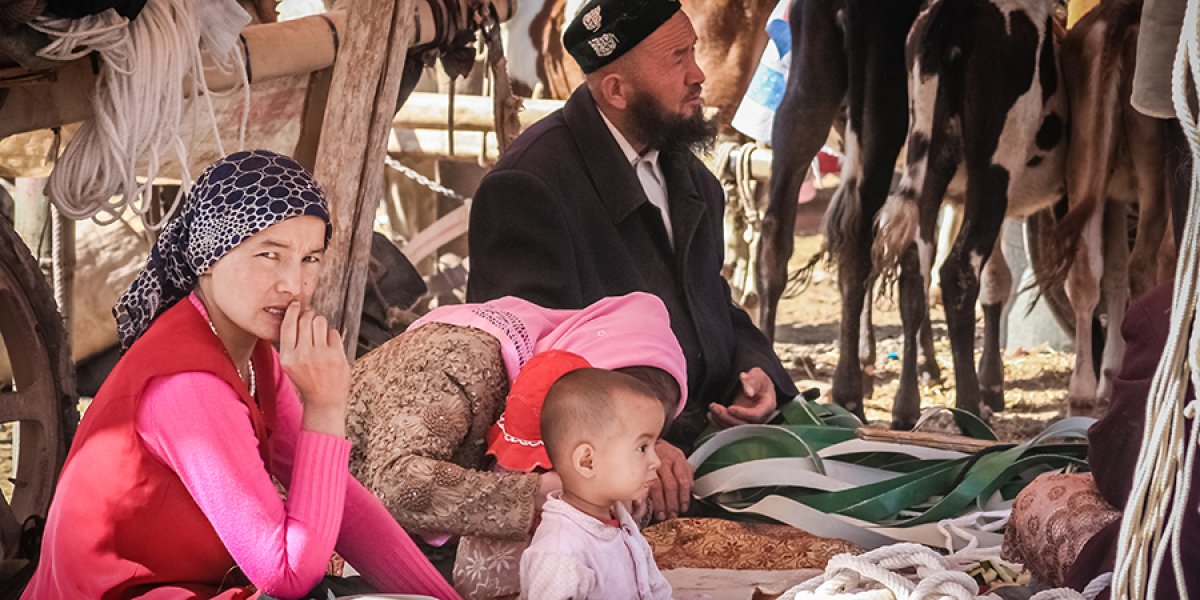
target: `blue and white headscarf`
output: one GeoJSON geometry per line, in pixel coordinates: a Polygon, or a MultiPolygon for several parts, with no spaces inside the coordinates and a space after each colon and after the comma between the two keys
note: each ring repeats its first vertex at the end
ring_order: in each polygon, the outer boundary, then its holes
{"type": "Polygon", "coordinates": [[[277,223],[299,216],[316,216],[325,221],[325,244],[331,236],[330,216],[323,192],[309,171],[290,158],[267,150],[252,150],[231,154],[205,169],[189,192],[181,210],[162,230],[143,269],[113,309],[122,353],[145,332],[156,317],[192,292],[201,276],[219,259],[248,238],[277,223]]]}

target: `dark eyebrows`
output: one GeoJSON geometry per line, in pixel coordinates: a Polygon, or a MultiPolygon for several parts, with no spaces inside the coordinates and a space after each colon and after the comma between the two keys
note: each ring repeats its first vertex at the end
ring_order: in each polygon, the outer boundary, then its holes
{"type": "MultiPolygon", "coordinates": [[[[292,248],[291,244],[271,239],[265,239],[258,243],[260,248],[271,249],[281,249],[286,250],[292,248]]],[[[325,252],[325,247],[324,246],[308,251],[305,255],[322,254],[325,252]]]]}

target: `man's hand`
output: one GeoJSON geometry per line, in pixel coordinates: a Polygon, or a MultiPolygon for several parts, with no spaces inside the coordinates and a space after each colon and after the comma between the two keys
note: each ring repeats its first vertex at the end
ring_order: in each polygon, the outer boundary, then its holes
{"type": "Polygon", "coordinates": [[[761,368],[756,367],[739,375],[741,389],[729,407],[711,402],[708,416],[709,422],[715,427],[723,429],[737,425],[766,422],[777,408],[774,383],[761,368]]]}
{"type": "Polygon", "coordinates": [[[654,517],[656,521],[677,517],[688,510],[693,482],[692,468],[681,450],[663,440],[657,440],[655,451],[661,462],[657,472],[658,478],[651,484],[649,498],[655,512],[654,517]]]}

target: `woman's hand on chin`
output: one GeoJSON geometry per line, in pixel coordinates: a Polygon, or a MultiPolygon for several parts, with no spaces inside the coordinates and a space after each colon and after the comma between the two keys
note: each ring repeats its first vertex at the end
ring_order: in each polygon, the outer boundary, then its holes
{"type": "Polygon", "coordinates": [[[304,405],[304,412],[302,426],[305,430],[345,437],[345,420],[350,378],[350,366],[345,356],[340,332],[330,327],[324,317],[307,308],[302,308],[298,301],[293,301],[288,307],[281,326],[279,351],[282,369],[295,385],[304,405]]]}

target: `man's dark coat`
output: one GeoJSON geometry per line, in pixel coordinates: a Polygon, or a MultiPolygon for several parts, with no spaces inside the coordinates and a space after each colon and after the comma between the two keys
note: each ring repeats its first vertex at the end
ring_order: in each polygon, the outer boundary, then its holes
{"type": "Polygon", "coordinates": [[[708,402],[731,402],[739,373],[759,366],[774,380],[779,403],[798,393],[764,336],[755,328],[746,313],[732,303],[730,291],[722,275],[724,193],[717,179],[689,152],[663,153],[660,158],[668,189],[675,247],[671,249],[658,209],[647,200],[635,172],[602,119],[586,86],[579,86],[561,111],[556,111],[525,131],[479,185],[471,212],[469,242],[471,268],[468,284],[468,301],[481,302],[512,294],[547,307],[578,309],[605,297],[643,290],[661,297],[670,314],[672,327],[687,359],[689,394],[687,405],[666,438],[687,451],[705,425],[708,402]]]}

